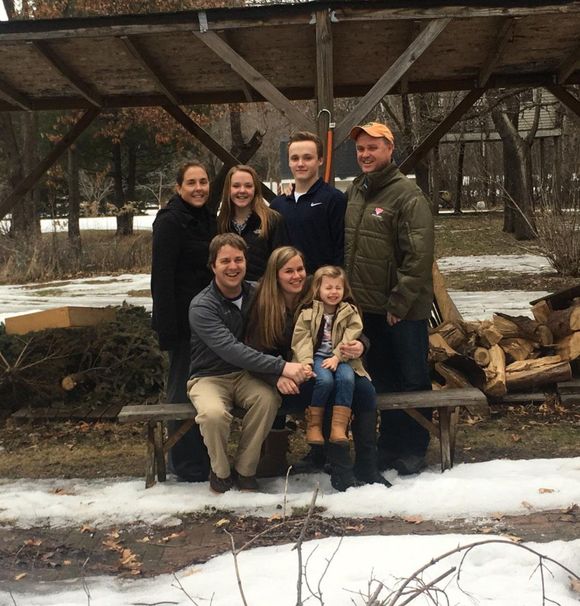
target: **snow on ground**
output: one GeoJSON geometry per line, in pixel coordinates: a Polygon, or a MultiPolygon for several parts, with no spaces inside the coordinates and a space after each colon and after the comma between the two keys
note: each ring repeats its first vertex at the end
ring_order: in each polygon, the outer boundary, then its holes
{"type": "MultiPolygon", "coordinates": [[[[134,296],[132,292],[149,290],[150,274],[125,274],[117,276],[103,276],[84,279],[20,285],[0,285],[0,323],[5,317],[67,305],[104,306],[109,305],[119,305],[126,301],[131,304],[144,306],[151,310],[151,296],[134,296]]],[[[478,320],[490,318],[495,310],[515,315],[531,315],[529,301],[547,295],[547,291],[491,291],[474,293],[462,291],[450,291],[450,295],[466,320],[478,320]]],[[[497,256],[463,257],[449,257],[439,260],[441,271],[469,271],[494,268],[494,262],[499,270],[531,273],[534,266],[539,271],[544,271],[547,264],[545,258],[532,255],[503,255],[497,256]]]]}
{"type": "MultiPolygon", "coordinates": [[[[387,588],[399,587],[402,581],[432,559],[457,548],[478,542],[482,538],[465,535],[436,535],[432,536],[383,536],[332,538],[305,542],[302,548],[303,560],[306,564],[306,578],[314,591],[321,591],[323,601],[314,599],[304,583],[301,596],[310,603],[322,603],[334,606],[364,605],[381,581],[387,588]]],[[[155,604],[231,606],[242,605],[231,554],[223,554],[202,565],[192,565],[174,576],[164,575],[151,579],[135,580],[107,577],[90,578],[62,583],[40,584],[23,591],[20,585],[12,584],[12,597],[5,593],[5,603],[30,606],[77,606],[88,603],[92,606],[126,606],[130,604],[155,604]]],[[[492,604],[496,606],[527,606],[544,603],[541,598],[542,579],[537,566],[539,557],[513,543],[486,544],[472,549],[462,565],[460,585],[453,574],[439,583],[448,596],[448,603],[440,594],[438,603],[458,605],[492,604]]],[[[237,558],[246,602],[253,606],[292,606],[296,605],[297,557],[292,544],[263,547],[242,552],[237,558]]],[[[544,573],[545,592],[551,603],[566,606],[578,605],[578,596],[570,587],[569,573],[552,563],[547,563],[550,573],[544,573]]],[[[558,541],[545,544],[530,543],[526,546],[574,570],[580,559],[580,540],[570,542],[558,541]]],[[[461,554],[456,554],[429,568],[422,578],[426,584],[461,564],[461,554]]],[[[412,602],[413,606],[426,606],[435,603],[422,596],[412,602]]],[[[384,588],[378,597],[385,599],[389,592],[384,588]]],[[[483,540],[502,539],[488,534],[483,540]]]]}
{"type": "MultiPolygon", "coordinates": [[[[290,476],[287,494],[286,512],[309,505],[316,482],[320,484],[321,493],[317,502],[329,516],[420,516],[425,519],[485,518],[499,512],[506,514],[521,514],[537,511],[564,508],[580,502],[580,457],[567,459],[540,459],[529,461],[499,460],[488,462],[458,465],[442,474],[436,465],[416,476],[400,477],[392,470],[384,476],[394,485],[389,489],[375,484],[339,493],[332,489],[327,474],[290,476]]],[[[112,480],[51,479],[47,480],[0,480],[0,524],[22,527],[49,526],[56,527],[87,524],[95,526],[105,526],[138,522],[172,525],[180,514],[203,511],[208,507],[260,516],[279,514],[284,506],[284,478],[261,479],[261,493],[243,493],[231,491],[222,495],[215,495],[209,491],[208,483],[192,484],[169,481],[145,490],[143,479],[119,479],[112,480]]]]}
{"type": "MultiPolygon", "coordinates": [[[[499,514],[507,515],[552,509],[564,509],[580,501],[580,458],[524,461],[499,460],[458,466],[442,474],[434,467],[417,476],[401,478],[389,472],[393,487],[367,486],[336,494],[325,475],[292,476],[288,490],[286,511],[308,505],[317,481],[322,491],[317,504],[323,506],[327,516],[413,516],[441,520],[462,517],[480,521],[482,529],[493,530],[499,514]]],[[[262,480],[263,493],[232,492],[217,496],[209,492],[208,484],[187,484],[170,481],[145,490],[143,480],[56,480],[0,481],[0,524],[13,527],[50,526],[110,525],[119,526],[136,521],[176,526],[180,515],[210,507],[251,515],[282,514],[284,480],[262,480]]],[[[336,552],[321,586],[325,603],[335,606],[363,604],[371,577],[392,588],[430,560],[458,547],[501,537],[482,535],[386,536],[331,538],[304,543],[303,554],[309,582],[315,589],[327,563],[336,552]]],[[[241,603],[231,554],[217,557],[205,564],[187,567],[176,574],[136,580],[108,577],[99,577],[33,585],[25,580],[9,584],[14,600],[0,586],[0,603],[33,606],[78,606],[86,603],[88,590],[91,606],[119,606],[160,603],[230,606],[241,603]]],[[[538,557],[512,543],[496,543],[474,548],[464,562],[460,590],[453,576],[441,583],[453,605],[488,603],[498,606],[527,606],[541,602],[541,580],[537,569],[538,557]]],[[[247,602],[253,606],[290,605],[296,604],[297,556],[291,544],[246,550],[237,558],[247,602]]],[[[554,559],[579,574],[580,540],[525,545],[554,559]]],[[[545,575],[547,597],[563,606],[577,604],[578,596],[570,589],[569,574],[549,563],[550,573],[545,575]]],[[[454,556],[429,569],[424,578],[427,583],[459,563],[459,556],[454,556]]],[[[432,603],[420,597],[412,605],[425,606],[432,603]]],[[[302,597],[309,596],[306,586],[302,597]]]]}

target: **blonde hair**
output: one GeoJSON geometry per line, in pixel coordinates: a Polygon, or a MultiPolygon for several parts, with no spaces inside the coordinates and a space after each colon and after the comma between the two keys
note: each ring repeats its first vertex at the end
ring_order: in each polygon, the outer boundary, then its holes
{"type": "Polygon", "coordinates": [[[228,172],[226,176],[222,193],[218,217],[218,233],[225,233],[231,231],[230,224],[235,215],[230,194],[232,178],[235,172],[244,172],[248,174],[252,177],[255,193],[250,205],[251,211],[257,215],[261,223],[261,235],[264,239],[268,238],[271,219],[276,212],[268,207],[262,195],[262,188],[261,183],[256,172],[251,166],[245,165],[234,165],[228,172]]]}
{"type": "Polygon", "coordinates": [[[304,254],[292,246],[284,246],[276,249],[271,253],[263,276],[258,284],[250,312],[248,326],[252,332],[248,334],[248,342],[257,349],[264,351],[275,350],[283,344],[287,320],[287,309],[283,294],[278,282],[278,272],[292,259],[297,256],[304,262],[304,254]]]}
{"type": "Polygon", "coordinates": [[[318,268],[314,274],[310,288],[302,304],[302,307],[312,304],[312,300],[320,300],[320,290],[323,278],[326,277],[334,279],[342,279],[344,290],[342,302],[343,301],[349,302],[355,304],[351,288],[345,272],[341,267],[328,265],[318,268]]]}

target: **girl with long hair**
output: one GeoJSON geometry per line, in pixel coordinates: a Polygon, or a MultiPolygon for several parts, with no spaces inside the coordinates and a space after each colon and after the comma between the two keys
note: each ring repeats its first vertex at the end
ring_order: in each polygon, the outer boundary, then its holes
{"type": "Polygon", "coordinates": [[[288,235],[282,216],[277,212],[269,208],[262,195],[261,183],[256,172],[252,167],[245,165],[236,165],[229,170],[226,176],[223,189],[218,217],[218,233],[230,232],[239,234],[246,242],[248,246],[246,274],[246,279],[250,281],[256,281],[263,275],[268,258],[273,250],[288,243],[288,235]]]}

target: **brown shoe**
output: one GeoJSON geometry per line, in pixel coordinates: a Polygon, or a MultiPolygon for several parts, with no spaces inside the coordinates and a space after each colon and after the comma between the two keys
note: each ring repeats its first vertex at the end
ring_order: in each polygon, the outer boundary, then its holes
{"type": "Polygon", "coordinates": [[[324,445],[324,438],[322,430],[325,409],[321,406],[311,406],[305,409],[306,424],[307,422],[306,431],[306,440],[308,444],[315,445],[324,445]]]}
{"type": "Polygon", "coordinates": [[[233,481],[231,475],[226,478],[220,478],[212,471],[210,471],[209,480],[210,485],[210,489],[215,493],[222,494],[230,490],[233,486],[233,481]]]}
{"type": "Polygon", "coordinates": [[[235,472],[235,482],[237,486],[240,491],[251,492],[256,492],[260,489],[255,475],[249,476],[245,476],[239,473],[240,472],[235,472]]]}
{"type": "Polygon", "coordinates": [[[349,440],[347,435],[348,427],[351,415],[351,408],[346,406],[334,405],[332,411],[331,431],[329,441],[333,443],[348,444],[349,440]]]}

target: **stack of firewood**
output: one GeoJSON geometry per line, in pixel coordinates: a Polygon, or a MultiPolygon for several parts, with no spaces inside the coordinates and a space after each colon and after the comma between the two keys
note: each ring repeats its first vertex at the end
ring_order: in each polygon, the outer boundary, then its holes
{"type": "Polygon", "coordinates": [[[568,308],[553,310],[548,298],[534,304],[531,309],[534,319],[523,316],[511,316],[501,313],[494,314],[493,319],[475,322],[462,321],[459,317],[443,322],[433,330],[430,336],[430,357],[439,386],[459,387],[474,385],[481,388],[488,396],[500,398],[509,392],[527,392],[546,385],[572,379],[571,362],[580,356],[580,298],[570,299],[568,308]]]}

